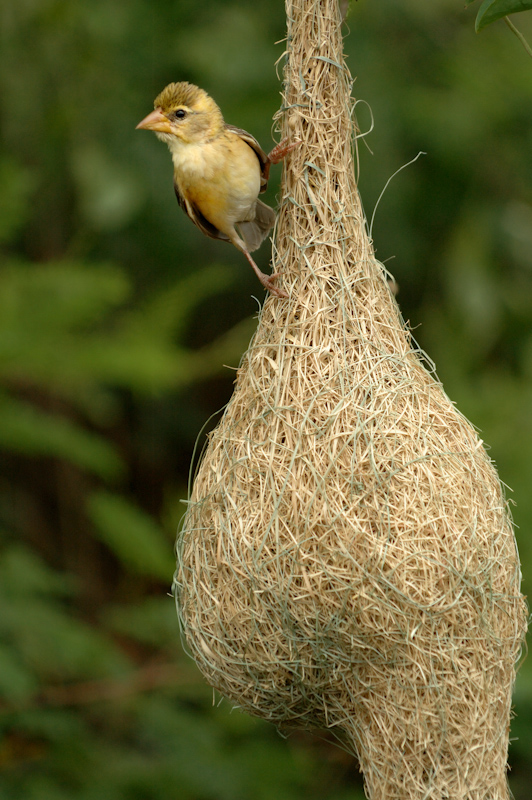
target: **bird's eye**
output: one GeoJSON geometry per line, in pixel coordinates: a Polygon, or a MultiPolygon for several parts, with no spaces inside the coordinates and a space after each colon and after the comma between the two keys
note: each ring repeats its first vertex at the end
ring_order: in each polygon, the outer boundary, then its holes
{"type": "Polygon", "coordinates": [[[184,119],[186,115],[186,111],[183,109],[177,109],[174,113],[174,117],[177,119],[184,119]]]}

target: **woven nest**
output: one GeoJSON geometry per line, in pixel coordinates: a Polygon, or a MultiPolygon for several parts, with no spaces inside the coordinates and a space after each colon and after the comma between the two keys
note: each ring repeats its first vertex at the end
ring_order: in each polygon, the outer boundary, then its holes
{"type": "Polygon", "coordinates": [[[335,728],[358,756],[369,797],[375,800],[502,800],[507,797],[506,762],[514,667],[525,631],[525,613],[515,541],[499,479],[473,427],[455,408],[413,344],[369,240],[354,177],[351,80],[343,59],[337,0],[289,0],[284,102],[279,115],[284,134],[302,140],[285,168],[280,211],[275,234],[273,270],[281,272],[289,301],[269,296],[261,313],[257,331],[239,369],[234,394],[210,439],[198,470],[178,546],[175,592],[185,642],[209,683],[248,712],[278,723],[335,728]]]}

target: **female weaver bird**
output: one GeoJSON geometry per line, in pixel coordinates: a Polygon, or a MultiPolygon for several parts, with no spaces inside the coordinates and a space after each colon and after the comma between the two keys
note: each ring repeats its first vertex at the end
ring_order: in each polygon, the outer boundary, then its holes
{"type": "Polygon", "coordinates": [[[199,229],[209,237],[230,242],[244,254],[263,285],[271,292],[280,297],[289,296],[274,284],[277,274],[268,276],[259,269],[249,253],[259,247],[275,222],[275,212],[258,199],[258,195],[266,190],[271,165],[280,162],[299,142],[289,144],[284,140],[267,155],[253,136],[241,129],[225,123],[219,107],[205,91],[187,82],[170,83],[154,100],[155,109],[137,125],[137,129],[153,130],[159,139],[168,143],[174,166],[174,189],[180,206],[199,229]]]}

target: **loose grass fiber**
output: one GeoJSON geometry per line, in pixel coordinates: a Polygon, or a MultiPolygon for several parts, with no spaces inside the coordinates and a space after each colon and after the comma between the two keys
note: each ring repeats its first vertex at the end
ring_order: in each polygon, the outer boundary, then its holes
{"type": "Polygon", "coordinates": [[[178,546],[175,594],[186,644],[209,683],[250,713],[280,724],[333,727],[358,757],[370,800],[503,800],[508,797],[506,766],[512,685],[526,622],[515,539],[498,477],[473,427],[455,408],[413,344],[368,237],[354,175],[351,80],[343,59],[340,18],[336,0],[287,0],[288,32],[281,133],[302,140],[286,164],[274,244],[274,268],[290,299],[267,298],[256,333],[238,371],[234,394],[210,439],[198,470],[178,546]]]}

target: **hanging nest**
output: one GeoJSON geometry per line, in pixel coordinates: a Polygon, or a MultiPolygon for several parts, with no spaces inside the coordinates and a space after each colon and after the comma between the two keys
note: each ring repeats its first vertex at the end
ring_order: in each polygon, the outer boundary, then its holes
{"type": "Polygon", "coordinates": [[[357,191],[353,165],[352,82],[342,56],[341,22],[336,0],[289,0],[284,102],[279,114],[283,134],[303,142],[288,158],[274,243],[273,271],[279,271],[290,300],[268,297],[258,327],[238,372],[234,394],[210,439],[198,470],[178,546],[175,592],[185,642],[208,682],[246,711],[276,723],[334,728],[358,756],[369,797],[375,800],[503,800],[507,798],[506,765],[512,686],[526,622],[517,552],[511,523],[497,474],[472,425],[457,411],[423,360],[402,320],[382,267],[375,259],[357,191]]]}

